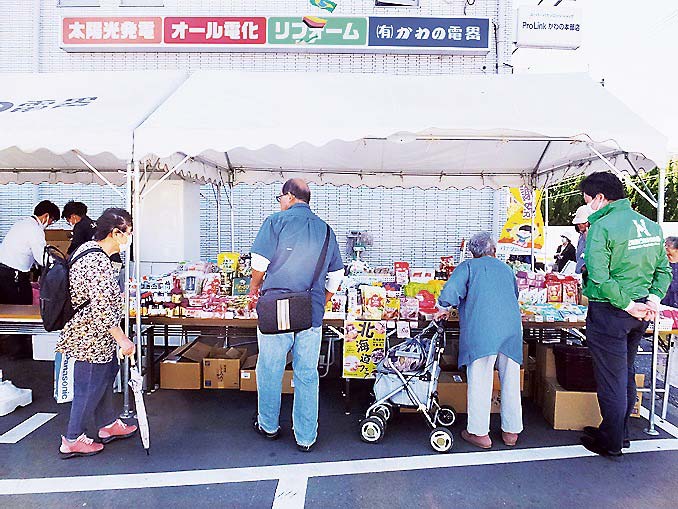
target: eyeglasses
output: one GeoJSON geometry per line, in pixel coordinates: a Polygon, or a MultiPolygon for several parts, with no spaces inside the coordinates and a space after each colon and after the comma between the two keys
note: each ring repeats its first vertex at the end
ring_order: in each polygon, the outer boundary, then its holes
{"type": "Polygon", "coordinates": [[[283,197],[290,193],[282,193],[284,194],[278,195],[275,197],[277,202],[280,203],[282,198],[283,197]]]}

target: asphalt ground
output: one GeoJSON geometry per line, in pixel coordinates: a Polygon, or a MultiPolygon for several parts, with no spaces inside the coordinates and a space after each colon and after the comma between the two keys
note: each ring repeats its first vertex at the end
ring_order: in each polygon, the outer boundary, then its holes
{"type": "MultiPolygon", "coordinates": [[[[217,504],[227,507],[379,507],[540,507],[566,504],[570,507],[675,507],[678,491],[675,475],[678,464],[676,450],[627,454],[618,461],[589,456],[579,445],[580,432],[552,431],[535,404],[524,400],[525,429],[516,448],[509,449],[500,441],[498,415],[492,417],[493,452],[481,452],[458,438],[466,420],[462,414],[453,428],[456,439],[452,454],[435,456],[428,443],[429,430],[421,415],[403,414],[388,424],[385,440],[375,446],[360,441],[358,423],[369,400],[369,382],[353,385],[352,414],[345,415],[339,379],[324,379],[321,383],[320,433],[317,447],[307,455],[296,450],[291,430],[291,396],[284,395],[281,421],[283,436],[273,443],[253,433],[250,422],[256,407],[256,394],[229,390],[174,391],[160,390],[145,396],[151,430],[151,455],[145,455],[138,437],[112,443],[98,456],[63,461],[58,456],[59,435],[65,431],[70,404],[57,405],[52,398],[53,363],[28,360],[13,361],[0,356],[3,371],[17,386],[33,388],[34,403],[0,418],[0,435],[39,412],[57,413],[55,417],[16,444],[0,444],[0,485],[7,480],[36,479],[39,487],[16,484],[28,493],[0,496],[0,507],[111,507],[132,502],[139,507],[211,507],[217,504]],[[297,470],[304,484],[299,496],[285,500],[285,483],[274,476],[295,478],[297,470]],[[121,474],[154,473],[159,475],[134,479],[134,489],[123,489],[121,474]],[[165,472],[181,472],[170,487],[165,472]],[[40,487],[51,478],[61,478],[50,488],[40,487]],[[247,481],[233,482],[234,470],[247,481]],[[441,457],[448,464],[432,468],[441,457]]],[[[645,445],[659,438],[658,444],[675,443],[664,430],[654,439],[644,434],[646,419],[632,419],[631,439],[645,445]]],[[[298,488],[293,478],[291,493],[298,488]]]]}

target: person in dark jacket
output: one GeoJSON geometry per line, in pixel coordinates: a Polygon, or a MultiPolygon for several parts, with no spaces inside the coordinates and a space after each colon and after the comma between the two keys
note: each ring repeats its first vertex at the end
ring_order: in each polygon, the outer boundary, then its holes
{"type": "Polygon", "coordinates": [[[68,255],[72,254],[79,246],[93,239],[96,227],[96,222],[87,216],[87,207],[83,202],[72,201],[67,202],[63,209],[62,218],[66,220],[68,224],[73,227],[73,234],[70,245],[67,251],[68,255]]]}
{"type": "Polygon", "coordinates": [[[574,246],[571,242],[569,238],[565,236],[561,236],[562,244],[558,248],[555,256],[557,272],[561,272],[569,260],[570,261],[576,262],[576,250],[574,246]]]}
{"type": "Polygon", "coordinates": [[[678,308],[678,237],[672,237],[674,236],[665,238],[665,248],[672,270],[672,281],[665,297],[661,302],[661,304],[672,307],[678,308]]]}

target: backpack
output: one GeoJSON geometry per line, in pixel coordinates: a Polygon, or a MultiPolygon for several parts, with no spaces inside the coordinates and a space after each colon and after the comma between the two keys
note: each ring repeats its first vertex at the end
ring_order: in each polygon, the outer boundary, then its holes
{"type": "Polygon", "coordinates": [[[39,280],[40,286],[40,312],[45,330],[49,332],[61,330],[68,321],[79,311],[89,304],[89,299],[76,309],[72,306],[69,282],[69,270],[73,263],[87,254],[97,251],[104,251],[100,248],[90,248],[85,250],[77,255],[66,258],[61,251],[52,246],[46,246],[44,251],[42,272],[39,280]]]}

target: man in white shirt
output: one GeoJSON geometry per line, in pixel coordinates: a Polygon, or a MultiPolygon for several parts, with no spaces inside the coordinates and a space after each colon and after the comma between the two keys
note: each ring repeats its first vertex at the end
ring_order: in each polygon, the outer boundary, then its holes
{"type": "Polygon", "coordinates": [[[44,200],[37,205],[32,216],[21,219],[14,224],[5,237],[0,245],[0,304],[25,304],[30,305],[32,301],[32,293],[29,276],[29,272],[35,263],[41,266],[46,243],[44,230],[60,218],[60,210],[52,201],[44,200]]]}

